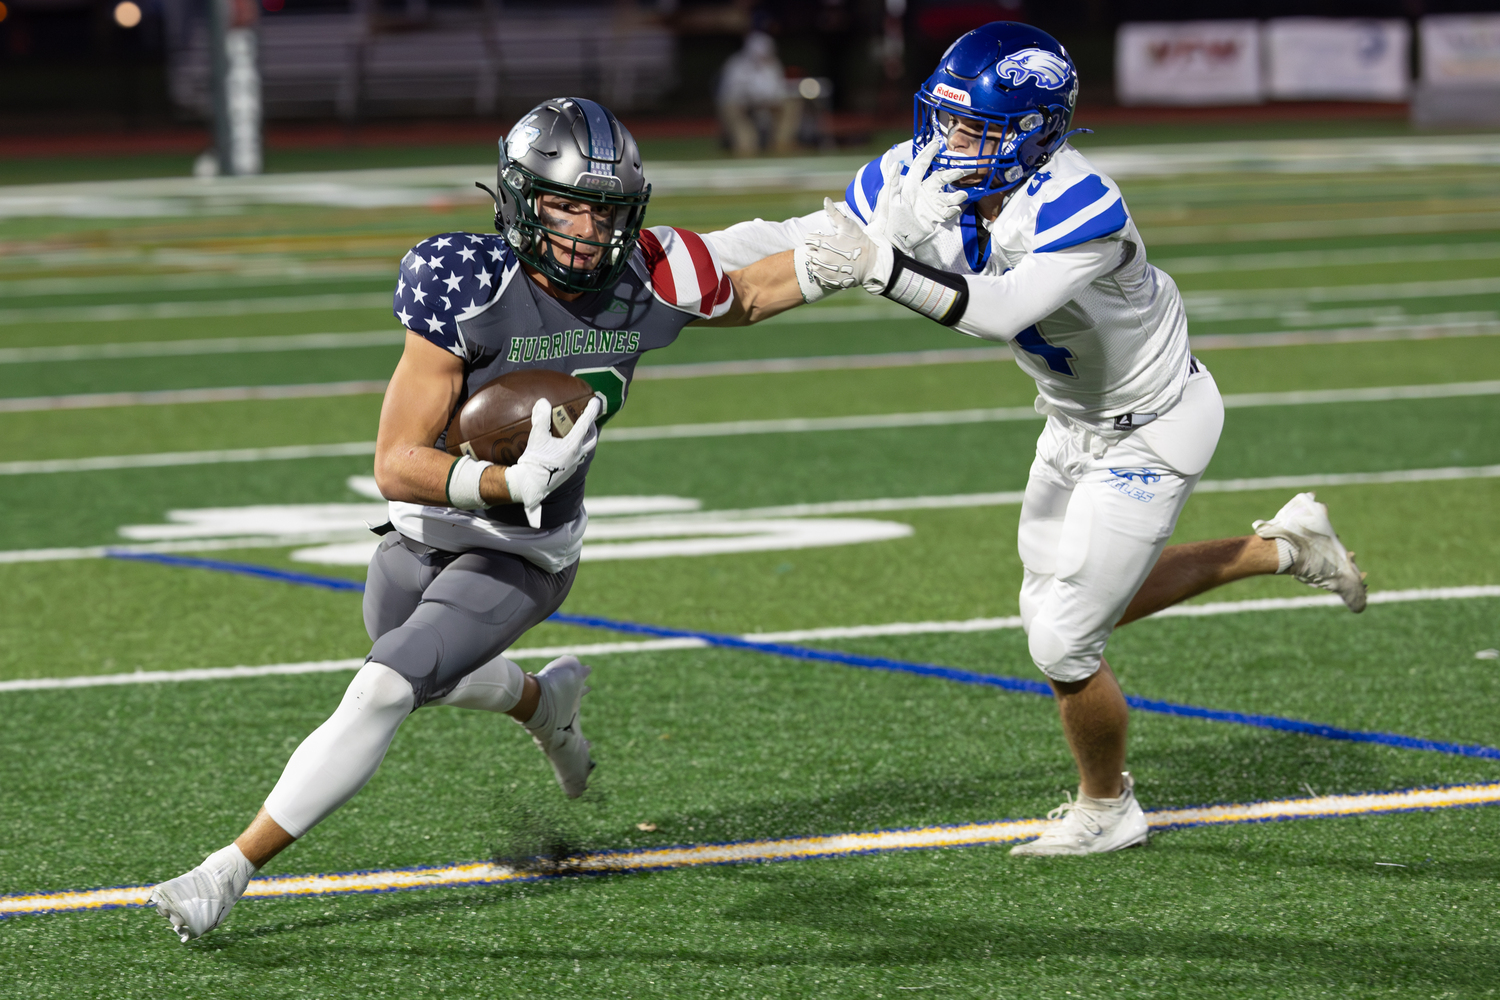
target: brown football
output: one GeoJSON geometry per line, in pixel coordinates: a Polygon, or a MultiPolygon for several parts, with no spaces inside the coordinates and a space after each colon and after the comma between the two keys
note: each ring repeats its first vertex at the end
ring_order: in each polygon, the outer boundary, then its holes
{"type": "Polygon", "coordinates": [[[555,437],[563,437],[582,414],[595,391],[589,384],[571,374],[545,369],[528,369],[505,374],[485,384],[468,399],[446,429],[446,450],[453,455],[463,454],[502,465],[514,465],[525,448],[531,431],[531,413],[537,399],[546,399],[552,406],[552,432],[555,437]]]}

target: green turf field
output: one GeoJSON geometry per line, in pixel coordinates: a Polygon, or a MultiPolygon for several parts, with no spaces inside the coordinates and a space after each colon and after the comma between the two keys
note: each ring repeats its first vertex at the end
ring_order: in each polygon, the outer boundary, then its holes
{"type": "MultiPolygon", "coordinates": [[[[399,353],[388,289],[404,249],[434,232],[487,226],[480,203],[435,208],[260,207],[203,216],[114,220],[36,217],[0,220],[0,838],[2,897],[152,883],[182,872],[239,833],[296,745],[336,704],[348,672],[26,690],[4,682],[360,658],[367,650],[357,594],[198,568],[100,557],[103,546],[132,545],[343,581],[363,570],[312,550],[358,541],[382,381],[399,353]],[[306,507],[317,504],[338,526],[308,529],[306,507]],[[223,453],[303,447],[307,457],[223,453]]],[[[604,997],[1482,997],[1500,994],[1500,810],[1491,807],[1173,829],[1119,856],[1037,862],[981,846],[384,893],[244,900],[220,930],[183,948],[154,913],[132,908],[0,918],[0,992],[29,997],[451,996],[604,997]]],[[[1340,175],[1277,173],[1134,178],[1121,184],[1154,260],[1183,288],[1197,348],[1232,404],[1217,456],[1178,526],[1177,541],[1242,534],[1318,476],[1347,477],[1315,488],[1379,592],[1422,591],[1351,616],[1341,608],[1293,606],[1140,622],[1113,638],[1109,658],[1131,696],[1454,744],[1499,746],[1500,660],[1475,656],[1500,644],[1500,169],[1453,166],[1340,175]]],[[[840,545],[586,562],[564,613],[728,635],[999,618],[1017,614],[1016,516],[1037,430],[1030,382],[989,346],[851,292],[751,330],[686,330],[677,344],[650,357],[595,461],[590,497],[670,496],[698,502],[700,524],[757,508],[773,533],[797,517],[901,525],[900,537],[840,545]],[[796,432],[727,424],[849,417],[839,428],[796,432]],[[663,437],[676,425],[721,425],[712,436],[663,437]]],[[[505,719],[435,707],[408,720],[371,785],[271,865],[265,875],[344,872],[1040,818],[1075,782],[1050,701],[1000,688],[733,649],[644,647],[598,654],[585,712],[599,767],[584,799],[565,801],[531,742],[505,719]]],[[[1148,810],[1500,782],[1500,760],[1143,711],[1133,715],[1131,766],[1148,810]]],[[[1015,628],[787,638],[803,647],[1035,681],[1022,632],[1015,628]]],[[[659,197],[649,222],[701,228],[816,209],[819,192],[659,197]]],[[[547,622],[521,648],[642,641],[626,631],[547,622]]],[[[1264,577],[1206,595],[1198,603],[1308,597],[1294,580],[1264,577]]]]}

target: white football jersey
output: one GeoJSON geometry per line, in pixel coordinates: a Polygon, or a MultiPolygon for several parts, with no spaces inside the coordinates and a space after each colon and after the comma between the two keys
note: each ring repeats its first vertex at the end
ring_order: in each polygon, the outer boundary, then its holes
{"type": "MultiPolygon", "coordinates": [[[[1177,403],[1189,373],[1189,349],[1186,319],[1181,296],[1171,276],[1147,263],[1144,245],[1116,184],[1067,144],[1045,166],[1008,196],[998,217],[988,224],[969,211],[943,226],[931,240],[916,247],[913,256],[922,263],[969,276],[970,302],[956,329],[971,336],[1012,342],[1018,364],[1035,379],[1045,407],[1103,432],[1126,431],[1177,403]]],[[[883,183],[882,165],[909,164],[911,144],[904,141],[861,170],[849,187],[846,205],[861,221],[869,222],[883,183]]]]}
{"type": "MultiPolygon", "coordinates": [[[[917,261],[969,277],[970,302],[956,329],[973,337],[1012,342],[1018,364],[1036,380],[1042,410],[1063,414],[1106,436],[1125,433],[1143,420],[1171,408],[1181,396],[1189,371],[1187,324],[1180,293],[1170,276],[1147,263],[1144,245],[1115,183],[1094,168],[1081,153],[1066,144],[1045,167],[1010,194],[994,223],[985,223],[972,210],[943,225],[932,239],[914,249],[917,261]]],[[[823,212],[781,222],[749,221],[706,236],[730,270],[797,246],[808,233],[829,228],[823,212]]],[[[911,142],[902,142],[859,170],[846,191],[845,212],[868,224],[884,184],[884,169],[898,162],[905,173],[911,154],[911,142]]]]}

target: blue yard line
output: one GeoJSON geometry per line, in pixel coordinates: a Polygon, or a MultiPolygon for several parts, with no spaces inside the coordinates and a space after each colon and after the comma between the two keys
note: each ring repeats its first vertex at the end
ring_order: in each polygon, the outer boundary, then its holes
{"type": "MultiPolygon", "coordinates": [[[[1051,687],[1044,682],[975,672],[956,668],[779,643],[756,642],[730,635],[556,612],[547,620],[562,624],[661,638],[695,638],[717,647],[942,679],[958,683],[998,688],[1008,691],[1052,697],[1051,687]]],[[[1344,741],[1366,743],[1470,757],[1500,760],[1500,748],[1422,739],[1398,734],[1347,729],[1277,716],[1233,712],[1127,695],[1127,704],[1139,711],[1242,725],[1344,741]]],[[[258,565],[151,553],[111,551],[110,557],[242,574],[290,583],[344,591],[364,591],[363,583],[347,579],[281,571],[258,565]]]]}
{"type": "Polygon", "coordinates": [[[118,550],[111,550],[106,554],[112,558],[134,561],[149,562],[172,566],[212,570],[267,579],[299,585],[339,591],[364,591],[365,584],[359,581],[279,570],[259,565],[155,553],[147,553],[118,550]]]}
{"type": "MultiPolygon", "coordinates": [[[[753,651],[799,659],[829,662],[850,666],[910,674],[1051,697],[1051,687],[1043,682],[987,674],[947,667],[791,645],[753,642],[733,636],[692,630],[673,629],[595,617],[558,613],[549,619],[558,623],[666,638],[698,638],[713,646],[753,651]]],[[[1223,722],[1315,736],[1328,739],[1368,743],[1472,757],[1500,760],[1500,748],[1422,739],[1399,734],[1354,730],[1275,716],[1224,711],[1129,695],[1125,696],[1128,704],[1138,711],[1223,722]]]]}

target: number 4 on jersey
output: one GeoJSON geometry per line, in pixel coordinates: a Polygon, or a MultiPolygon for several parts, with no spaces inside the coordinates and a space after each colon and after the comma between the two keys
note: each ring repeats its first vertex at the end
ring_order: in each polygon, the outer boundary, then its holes
{"type": "Polygon", "coordinates": [[[1040,333],[1034,324],[1015,336],[1014,342],[1027,352],[1040,358],[1052,372],[1070,378],[1076,378],[1077,374],[1071,362],[1076,357],[1069,349],[1049,343],[1040,333]]]}

